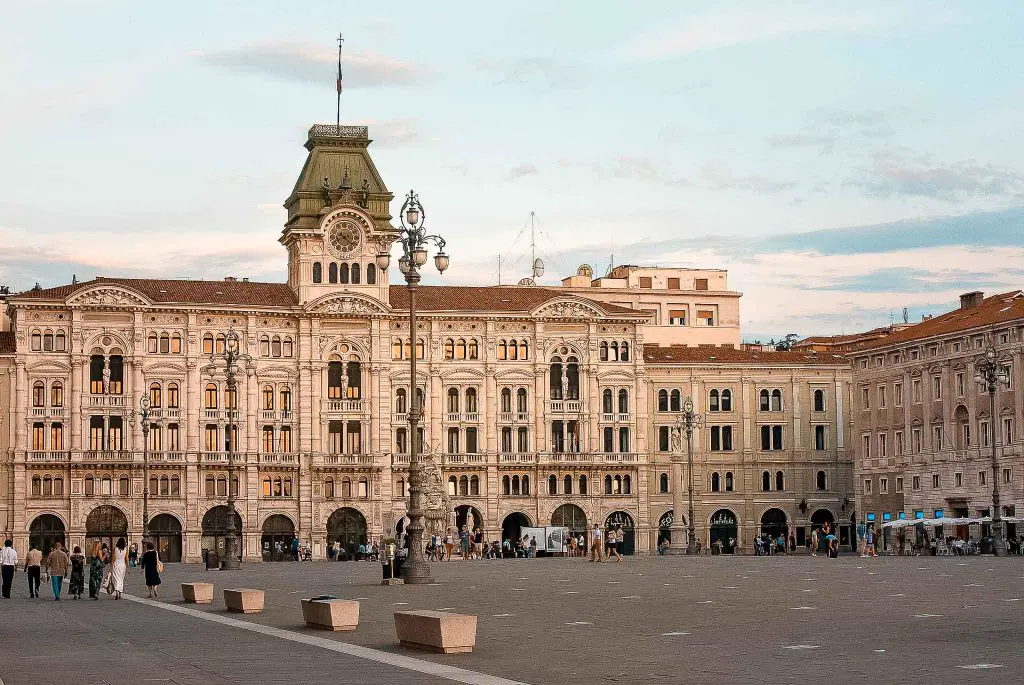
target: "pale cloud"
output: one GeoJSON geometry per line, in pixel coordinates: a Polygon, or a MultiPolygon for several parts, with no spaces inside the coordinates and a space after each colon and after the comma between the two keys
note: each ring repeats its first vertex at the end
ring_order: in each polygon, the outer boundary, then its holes
{"type": "Polygon", "coordinates": [[[916,196],[953,202],[967,198],[1000,198],[1019,199],[1024,197],[1024,175],[1007,168],[974,160],[966,160],[946,163],[935,161],[930,156],[898,151],[877,152],[870,167],[862,170],[858,175],[845,181],[844,185],[859,188],[870,197],[885,198],[900,196],[916,196]]]}
{"type": "Polygon", "coordinates": [[[667,163],[647,157],[627,155],[623,155],[607,161],[577,161],[563,158],[557,161],[558,165],[564,168],[582,168],[588,170],[601,179],[629,179],[655,183],[671,186],[691,186],[692,182],[674,172],[667,163]]]}
{"type": "Polygon", "coordinates": [[[420,129],[421,121],[410,117],[382,120],[352,120],[350,124],[368,126],[369,136],[376,146],[404,146],[424,140],[424,135],[420,129]]]}
{"type": "Polygon", "coordinates": [[[862,149],[864,145],[886,140],[894,134],[889,113],[879,110],[856,110],[818,109],[808,113],[807,122],[801,130],[795,133],[779,134],[768,138],[769,145],[777,149],[796,148],[814,148],[825,154],[832,153],[837,147],[844,145],[856,151],[862,149]]]}
{"type": "Polygon", "coordinates": [[[783,181],[759,175],[735,175],[728,166],[723,164],[713,165],[702,166],[701,177],[708,188],[714,191],[733,190],[741,190],[759,193],[777,193],[794,188],[798,184],[790,181],[783,181]]]}
{"type": "Polygon", "coordinates": [[[708,10],[683,17],[677,22],[668,22],[632,38],[625,47],[625,54],[632,59],[654,61],[674,58],[700,51],[769,42],[804,34],[827,33],[858,33],[878,31],[895,23],[899,16],[886,7],[842,6],[838,3],[825,3],[814,0],[803,0],[779,3],[751,2],[716,3],[708,10]]]}
{"type": "Polygon", "coordinates": [[[477,68],[495,77],[495,85],[535,86],[545,90],[555,90],[578,87],[585,78],[585,70],[580,66],[549,57],[522,57],[518,58],[483,58],[476,60],[477,68]]]}
{"type": "MultiPolygon", "coordinates": [[[[336,78],[337,51],[293,42],[272,42],[255,44],[232,49],[194,51],[190,54],[204,64],[246,72],[265,74],[276,78],[304,83],[324,84],[336,78]]],[[[343,55],[344,86],[357,88],[396,85],[409,85],[428,78],[425,71],[417,65],[392,57],[375,53],[346,50],[343,55]]]]}
{"type": "Polygon", "coordinates": [[[510,169],[508,173],[508,179],[513,180],[524,177],[538,174],[538,169],[534,164],[525,162],[517,165],[510,169]]]}

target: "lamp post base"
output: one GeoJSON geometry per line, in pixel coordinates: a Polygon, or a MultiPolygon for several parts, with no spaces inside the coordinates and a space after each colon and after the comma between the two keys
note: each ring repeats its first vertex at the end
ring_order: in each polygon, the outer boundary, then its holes
{"type": "Polygon", "coordinates": [[[225,551],[224,558],[221,559],[221,565],[220,570],[240,570],[240,563],[236,553],[237,547],[236,548],[237,541],[232,537],[225,540],[225,551]]]}
{"type": "Polygon", "coordinates": [[[993,543],[992,552],[995,557],[1007,556],[1006,542],[1004,536],[1004,524],[1002,520],[991,522],[991,535],[993,539],[993,543]]]}
{"type": "Polygon", "coordinates": [[[430,566],[428,562],[424,561],[414,561],[403,564],[402,571],[403,580],[405,584],[433,584],[434,582],[430,572],[430,566]]]}

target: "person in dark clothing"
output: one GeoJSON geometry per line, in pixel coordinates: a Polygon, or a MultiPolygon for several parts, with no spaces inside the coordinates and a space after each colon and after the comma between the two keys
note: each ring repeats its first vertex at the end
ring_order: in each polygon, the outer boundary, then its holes
{"type": "Polygon", "coordinates": [[[149,591],[149,597],[152,598],[158,597],[158,587],[161,583],[158,566],[159,562],[158,555],[152,542],[146,542],[146,550],[142,557],[141,564],[145,574],[145,582],[149,591]]]}

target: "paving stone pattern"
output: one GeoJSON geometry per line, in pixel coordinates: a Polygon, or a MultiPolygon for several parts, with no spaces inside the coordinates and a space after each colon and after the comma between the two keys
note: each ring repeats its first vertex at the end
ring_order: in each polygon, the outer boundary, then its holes
{"type": "MultiPolygon", "coordinates": [[[[596,564],[578,559],[543,559],[435,564],[436,586],[379,586],[380,565],[368,562],[256,564],[237,572],[208,572],[191,565],[167,565],[161,601],[181,604],[180,581],[211,581],[216,587],[214,604],[188,607],[223,615],[223,587],[262,587],[267,591],[265,612],[235,618],[531,683],[621,682],[626,683],[874,683],[1011,682],[1023,675],[1024,558],[842,558],[835,560],[805,557],[698,558],[630,558],[622,564],[596,564]],[[479,615],[478,641],[475,653],[444,656],[409,650],[396,646],[392,614],[398,609],[439,609],[479,615]],[[317,632],[303,625],[299,598],[323,594],[361,601],[360,627],[352,633],[317,632]]],[[[123,600],[78,601],[27,600],[27,590],[17,585],[14,600],[0,602],[3,642],[0,652],[0,676],[8,685],[50,682],[54,673],[71,683],[127,682],[227,683],[232,682],[432,683],[448,681],[380,663],[266,636],[123,600]]],[[[145,597],[140,573],[129,575],[128,591],[145,597]]]]}

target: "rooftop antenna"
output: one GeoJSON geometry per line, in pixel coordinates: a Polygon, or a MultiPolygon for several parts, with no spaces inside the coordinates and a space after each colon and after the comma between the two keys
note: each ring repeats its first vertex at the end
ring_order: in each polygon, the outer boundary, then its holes
{"type": "Polygon", "coordinates": [[[344,41],[343,34],[339,34],[337,39],[338,43],[338,73],[336,81],[337,101],[336,126],[340,127],[340,102],[343,85],[342,65],[341,60],[342,48],[344,41]]]}

